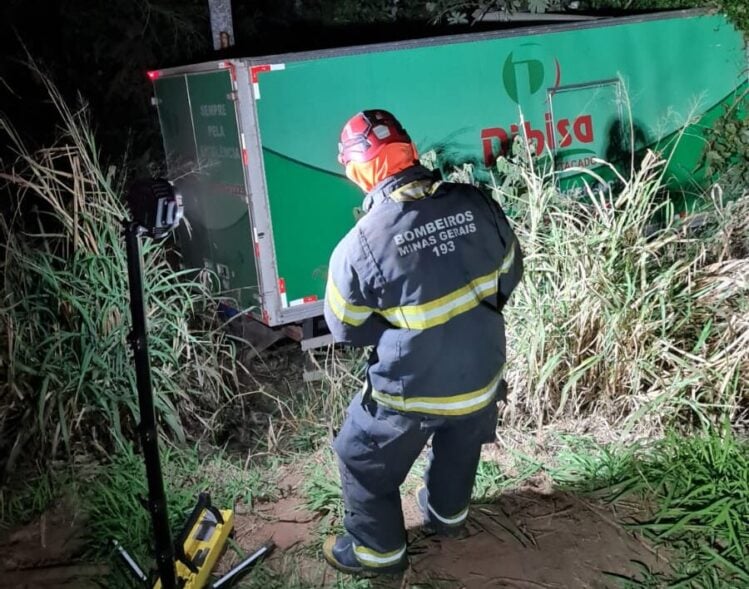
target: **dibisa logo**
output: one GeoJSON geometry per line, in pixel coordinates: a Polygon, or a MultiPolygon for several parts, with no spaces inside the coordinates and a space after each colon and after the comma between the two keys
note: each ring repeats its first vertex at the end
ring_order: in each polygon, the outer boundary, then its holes
{"type": "MultiPolygon", "coordinates": [[[[541,155],[547,147],[551,150],[568,147],[576,143],[585,144],[593,143],[594,139],[592,115],[582,114],[573,118],[560,118],[554,121],[548,107],[542,123],[535,121],[524,121],[522,128],[517,124],[481,129],[481,136],[485,166],[491,166],[499,155],[504,155],[508,150],[514,137],[521,132],[535,148],[537,155],[541,155]]],[[[518,51],[510,52],[504,62],[502,69],[502,80],[504,89],[510,99],[521,108],[528,107],[535,101],[546,100],[547,91],[561,87],[561,67],[557,58],[553,59],[553,77],[548,75],[544,62],[534,57],[523,57],[523,53],[530,53],[525,49],[539,44],[526,44],[518,51]]]]}
{"type": "MultiPolygon", "coordinates": [[[[516,104],[520,104],[522,94],[524,89],[518,78],[527,78],[527,94],[532,95],[540,91],[543,87],[546,80],[546,68],[541,60],[533,58],[524,59],[516,56],[516,52],[511,52],[505,60],[502,71],[502,77],[504,88],[508,95],[516,104]]],[[[561,69],[559,61],[554,58],[555,76],[553,83],[547,85],[555,87],[559,86],[561,79],[561,69]]],[[[527,43],[526,47],[537,45],[527,43]]]]}

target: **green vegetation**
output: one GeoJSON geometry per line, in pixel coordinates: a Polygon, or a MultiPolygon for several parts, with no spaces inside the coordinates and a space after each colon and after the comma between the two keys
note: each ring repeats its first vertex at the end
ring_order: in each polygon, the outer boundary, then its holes
{"type": "Polygon", "coordinates": [[[336,460],[332,450],[326,449],[322,454],[322,459],[308,464],[305,470],[303,492],[307,499],[307,508],[314,512],[329,513],[339,516],[343,514],[342,498],[339,474],[337,469],[336,460]]]}
{"type": "Polygon", "coordinates": [[[583,0],[571,9],[572,0],[437,0],[425,3],[414,0],[367,0],[358,2],[327,0],[316,0],[312,2],[305,2],[297,18],[328,23],[346,23],[350,24],[404,20],[429,21],[434,23],[475,24],[486,12],[498,12],[508,18],[515,13],[561,13],[584,14],[594,12],[613,12],[621,14],[626,12],[661,11],[695,8],[707,8],[725,11],[742,31],[749,32],[749,9],[743,0],[583,0]]]}
{"type": "MultiPolygon", "coordinates": [[[[20,457],[47,460],[83,450],[106,455],[132,438],[138,413],[130,349],[125,343],[129,329],[129,302],[125,254],[120,232],[126,215],[121,199],[122,179],[115,167],[106,168],[100,161],[85,110],[70,110],[50,82],[39,73],[61,118],[63,134],[57,146],[31,153],[6,120],[0,121],[0,130],[18,154],[18,160],[0,171],[0,179],[12,197],[10,217],[0,223],[1,248],[0,266],[0,364],[6,377],[0,384],[0,467],[11,472],[20,457]]],[[[170,268],[164,243],[144,244],[146,294],[158,417],[176,440],[184,441],[187,422],[201,424],[214,408],[231,395],[230,385],[235,378],[232,350],[221,332],[210,325],[210,298],[205,275],[194,278],[170,268]]]]}
{"type": "Polygon", "coordinates": [[[494,498],[501,494],[502,490],[506,487],[507,478],[501,467],[497,462],[482,459],[479,463],[473,490],[472,500],[479,503],[489,502],[494,498]]]}
{"type": "Polygon", "coordinates": [[[707,143],[704,150],[704,158],[707,176],[720,185],[722,190],[729,193],[740,193],[749,183],[749,87],[740,94],[706,133],[707,143]]]}
{"type": "Polygon", "coordinates": [[[70,483],[67,473],[45,470],[19,480],[10,485],[0,488],[0,529],[24,523],[33,519],[45,511],[60,495],[63,488],[70,483]]]}
{"type": "Polygon", "coordinates": [[[452,23],[472,23],[485,12],[496,11],[508,16],[517,12],[543,13],[550,12],[570,12],[577,13],[614,12],[620,14],[648,11],[652,12],[696,8],[702,8],[724,11],[733,21],[739,30],[749,35],[749,7],[744,0],[582,0],[574,10],[570,10],[571,0],[476,0],[472,1],[454,0],[439,0],[430,4],[432,14],[435,21],[445,20],[452,23]]]}
{"type": "MultiPolygon", "coordinates": [[[[114,565],[107,587],[128,586],[114,556],[112,540],[118,540],[140,563],[151,564],[151,519],[142,502],[148,495],[143,458],[128,444],[106,462],[75,462],[53,471],[48,470],[0,490],[0,529],[31,521],[59,500],[68,499],[69,504],[78,506],[78,514],[85,522],[86,557],[92,560],[104,560],[114,565]]],[[[208,454],[203,454],[195,447],[181,449],[169,446],[162,453],[163,472],[172,531],[176,534],[194,506],[199,493],[209,491],[213,503],[223,508],[241,504],[248,510],[257,500],[274,500],[276,491],[274,477],[276,473],[273,461],[255,463],[250,470],[215,448],[208,454]]]]}
{"type": "MultiPolygon", "coordinates": [[[[125,546],[142,562],[149,562],[149,550],[151,534],[151,521],[140,500],[148,495],[142,456],[135,454],[130,447],[115,455],[110,463],[91,470],[89,476],[79,472],[76,478],[78,487],[76,493],[88,518],[87,531],[93,557],[109,556],[111,551],[110,541],[115,539],[125,546]]],[[[177,531],[190,513],[200,492],[210,491],[213,504],[226,508],[240,502],[249,507],[259,498],[269,499],[273,497],[272,471],[259,464],[252,470],[247,470],[219,452],[203,458],[195,448],[186,450],[169,449],[163,453],[162,460],[172,530],[177,531]]]]}
{"type": "Polygon", "coordinates": [[[657,546],[667,546],[676,552],[674,572],[670,575],[643,573],[642,578],[629,580],[628,587],[730,588],[748,586],[749,580],[749,443],[733,434],[730,427],[705,429],[697,435],[687,437],[673,432],[658,441],[628,446],[602,446],[587,439],[568,439],[565,450],[557,455],[558,464],[549,472],[561,487],[611,502],[636,500],[639,504],[649,506],[651,512],[638,521],[627,523],[631,530],[642,534],[657,546]]]}
{"type": "Polygon", "coordinates": [[[739,30],[743,31],[745,35],[749,36],[749,7],[744,0],[588,0],[585,4],[595,9],[615,9],[626,11],[651,10],[649,11],[697,8],[708,8],[725,12],[731,19],[739,30]]]}
{"type": "Polygon", "coordinates": [[[712,424],[726,416],[735,421],[742,420],[749,379],[749,291],[746,286],[749,263],[747,259],[749,195],[734,194],[731,201],[716,190],[705,196],[697,228],[681,222],[663,191],[665,162],[650,152],[630,177],[619,176],[619,186],[614,191],[591,172],[585,200],[576,200],[561,194],[555,186],[554,172],[537,167],[519,143],[512,159],[498,161],[499,171],[492,189],[496,198],[515,215],[515,229],[526,253],[526,276],[506,313],[510,338],[511,361],[507,378],[514,396],[512,419],[539,427],[561,417],[597,414],[631,429],[644,428],[650,431],[684,420],[712,424]]]}

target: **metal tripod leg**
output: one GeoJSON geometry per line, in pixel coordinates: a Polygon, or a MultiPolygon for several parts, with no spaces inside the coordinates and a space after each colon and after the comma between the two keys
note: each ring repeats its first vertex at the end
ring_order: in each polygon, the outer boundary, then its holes
{"type": "Polygon", "coordinates": [[[241,577],[256,561],[270,553],[274,546],[273,542],[268,542],[229,571],[220,579],[211,585],[211,589],[220,589],[229,587],[241,577]]]}
{"type": "Polygon", "coordinates": [[[130,572],[144,587],[147,586],[148,580],[147,576],[137,562],[117,540],[112,540],[113,543],[123,563],[128,569],[130,572]]]}

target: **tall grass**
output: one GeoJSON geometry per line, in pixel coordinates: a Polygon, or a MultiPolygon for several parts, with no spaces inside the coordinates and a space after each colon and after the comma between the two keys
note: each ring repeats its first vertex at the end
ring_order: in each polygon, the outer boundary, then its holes
{"type": "MultiPolygon", "coordinates": [[[[7,120],[0,120],[0,130],[18,157],[1,170],[2,195],[11,214],[0,222],[0,455],[0,468],[11,471],[21,456],[46,459],[74,451],[80,445],[106,454],[126,438],[133,436],[138,413],[131,354],[126,340],[130,327],[126,264],[121,224],[127,215],[121,198],[125,171],[101,164],[86,109],[71,110],[51,83],[38,72],[60,117],[60,141],[54,146],[31,153],[7,120]]],[[[163,243],[144,243],[145,286],[156,405],[159,419],[177,439],[184,439],[186,423],[200,428],[206,412],[231,393],[228,384],[234,377],[231,349],[202,317],[211,298],[204,280],[171,270],[163,243]]]]}
{"type": "Polygon", "coordinates": [[[725,203],[717,185],[705,196],[698,228],[680,220],[664,191],[666,162],[650,151],[628,178],[618,174],[614,189],[593,173],[577,170],[585,180],[585,199],[573,199],[559,191],[555,172],[533,160],[520,142],[512,157],[501,161],[490,189],[505,208],[513,211],[513,224],[526,256],[525,275],[506,310],[511,360],[507,376],[513,396],[508,419],[540,426],[559,418],[596,413],[618,425],[659,429],[679,418],[709,423],[726,414],[734,421],[745,421],[749,389],[749,197],[746,193],[725,203]]]}

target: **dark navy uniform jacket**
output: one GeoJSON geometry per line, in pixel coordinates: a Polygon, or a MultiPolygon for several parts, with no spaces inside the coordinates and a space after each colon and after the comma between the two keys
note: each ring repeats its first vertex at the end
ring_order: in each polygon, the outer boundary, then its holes
{"type": "Polygon", "coordinates": [[[506,357],[504,320],[500,310],[522,277],[522,255],[517,239],[499,205],[471,185],[444,182],[422,166],[415,166],[380,183],[365,197],[365,214],[338,245],[331,256],[325,302],[325,318],[336,341],[356,346],[376,346],[375,359],[368,372],[374,400],[398,411],[432,415],[457,416],[477,412],[495,400],[506,357]]]}

